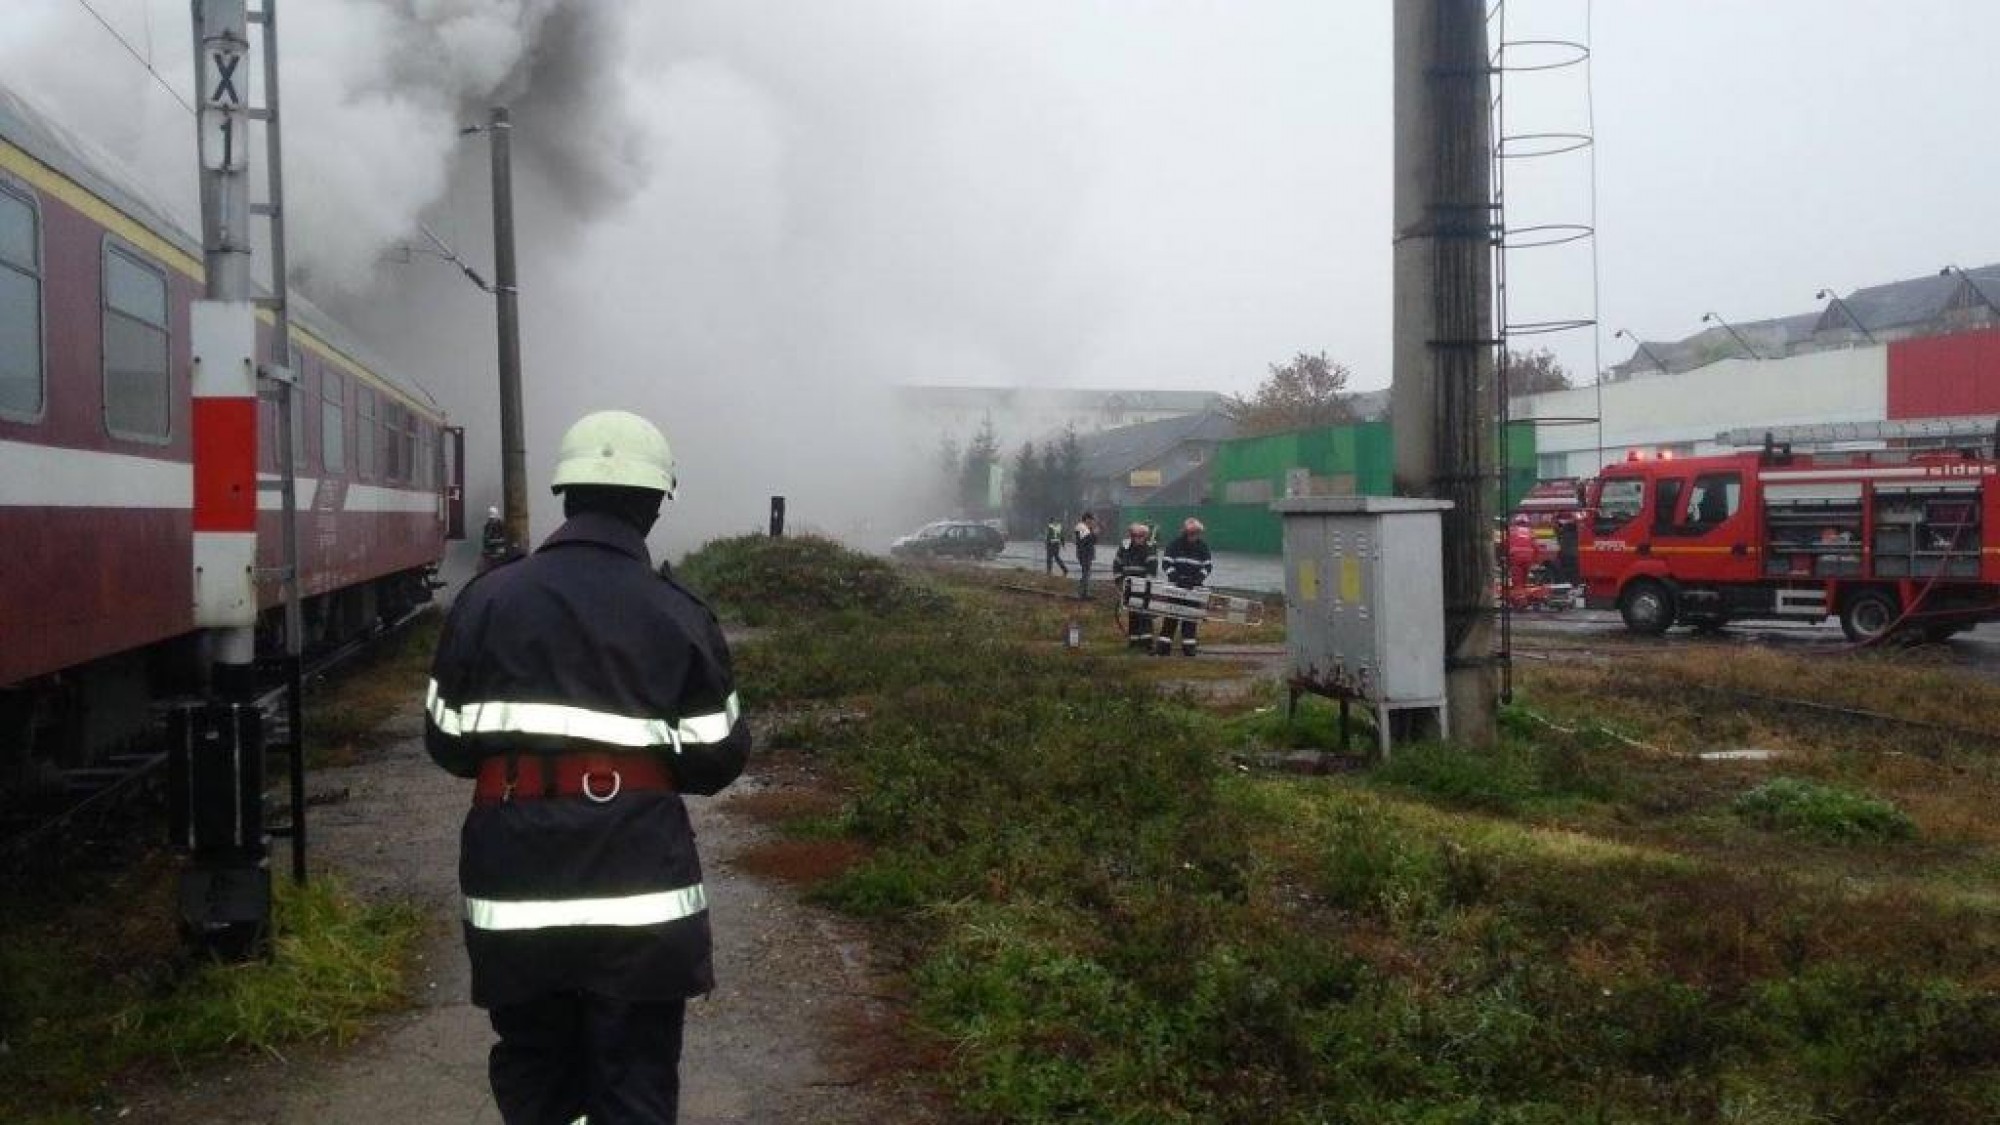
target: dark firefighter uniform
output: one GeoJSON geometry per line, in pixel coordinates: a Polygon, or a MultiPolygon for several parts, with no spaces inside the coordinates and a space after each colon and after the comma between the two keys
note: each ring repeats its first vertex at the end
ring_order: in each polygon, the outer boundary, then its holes
{"type": "Polygon", "coordinates": [[[1079,564],[1080,576],[1078,597],[1085,600],[1089,597],[1090,578],[1096,555],[1097,531],[1094,514],[1086,512],[1073,531],[1076,556],[1079,564]]]}
{"type": "MultiPolygon", "coordinates": [[[[1213,567],[1211,550],[1197,527],[1185,530],[1166,546],[1162,559],[1166,578],[1173,586],[1190,589],[1204,586],[1213,567]]],[[[1191,657],[1197,653],[1197,622],[1193,620],[1180,620],[1179,629],[1182,655],[1191,657]]],[[[1159,652],[1170,651],[1174,619],[1165,619],[1158,641],[1159,652]]]]}
{"type": "MultiPolygon", "coordinates": [[[[1149,538],[1129,533],[1113,556],[1113,572],[1119,581],[1121,600],[1125,594],[1130,580],[1140,580],[1157,577],[1160,573],[1158,548],[1149,538]]],[[[1153,615],[1133,610],[1127,605],[1128,646],[1142,648],[1149,644],[1153,625],[1153,615]]]]}
{"type": "Polygon", "coordinates": [[[610,514],[585,510],[574,515],[530,557],[489,570],[463,591],[444,626],[428,694],[427,748],[441,767],[479,782],[462,831],[460,872],[474,1003],[489,1010],[501,1039],[491,1059],[494,1093],[507,1123],[571,1122],[586,1112],[593,1123],[674,1121],[684,1000],[712,990],[711,941],[701,867],[682,794],[713,795],[743,770],[751,741],[733,685],[729,652],[715,620],[701,602],[652,566],[640,531],[610,514]]]}

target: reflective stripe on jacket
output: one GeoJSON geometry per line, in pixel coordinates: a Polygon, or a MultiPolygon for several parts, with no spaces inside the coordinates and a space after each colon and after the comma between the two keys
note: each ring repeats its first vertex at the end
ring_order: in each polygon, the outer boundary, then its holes
{"type": "Polygon", "coordinates": [[[492,569],[465,587],[444,624],[426,699],[426,746],[434,760],[457,776],[472,777],[488,757],[610,751],[662,755],[679,792],[625,790],[603,804],[581,796],[524,799],[470,808],[462,831],[460,873],[475,1003],[492,1008],[571,988],[638,1002],[698,995],[713,988],[705,887],[682,793],[713,794],[740,775],[750,747],[724,638],[708,609],[664,574],[654,572],[638,531],[609,516],[587,513],[567,521],[533,556],[492,569]]]}
{"type": "Polygon", "coordinates": [[[1204,585],[1213,567],[1210,549],[1205,540],[1195,539],[1184,533],[1167,545],[1162,559],[1167,579],[1175,586],[1190,588],[1204,585]]]}
{"type": "Polygon", "coordinates": [[[1150,542],[1136,545],[1128,538],[1113,555],[1113,574],[1122,577],[1153,577],[1159,575],[1159,556],[1157,548],[1150,542]]]}

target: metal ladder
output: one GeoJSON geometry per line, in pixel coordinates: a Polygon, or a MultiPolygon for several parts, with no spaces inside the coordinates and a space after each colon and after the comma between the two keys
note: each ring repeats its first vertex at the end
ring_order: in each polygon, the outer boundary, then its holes
{"type": "Polygon", "coordinates": [[[255,303],[273,315],[270,361],[257,365],[261,397],[270,397],[277,405],[278,480],[259,480],[259,492],[276,492],[282,497],[281,565],[257,570],[259,579],[280,581],[285,595],[285,655],[280,660],[284,701],[281,737],[266,741],[266,750],[282,747],[288,759],[290,825],[271,829],[270,836],[289,839],[293,881],[303,884],[307,877],[307,848],[302,665],[303,620],[298,538],[297,467],[303,450],[295,444],[299,372],[293,367],[289,317],[277,41],[277,0],[263,0],[261,8],[247,12],[248,23],[261,28],[264,107],[250,109],[250,119],[264,123],[266,201],[251,206],[251,214],[268,220],[271,275],[266,294],[255,303]]]}

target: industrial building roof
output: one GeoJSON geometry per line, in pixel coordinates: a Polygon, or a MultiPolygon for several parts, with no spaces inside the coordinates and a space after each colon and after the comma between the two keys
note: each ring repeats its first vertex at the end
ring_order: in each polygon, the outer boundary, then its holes
{"type": "Polygon", "coordinates": [[[1082,456],[1082,474],[1086,480],[1121,476],[1154,462],[1175,448],[1188,442],[1219,442],[1236,436],[1236,423],[1220,410],[1211,408],[1197,413],[1172,417],[1079,436],[1078,441],[1082,456]]]}
{"type": "MultiPolygon", "coordinates": [[[[1950,315],[1963,310],[1982,310],[2000,321],[2000,263],[1960,272],[1953,270],[1862,288],[1829,301],[1818,311],[1730,325],[1764,358],[1804,351],[1849,345],[1865,332],[1878,338],[1916,335],[1951,329],[1950,315]]],[[[1625,361],[1611,367],[1612,378],[1636,377],[1656,373],[1661,365],[1676,373],[1744,353],[1743,346],[1719,325],[1675,341],[1643,341],[1625,361]]]]}

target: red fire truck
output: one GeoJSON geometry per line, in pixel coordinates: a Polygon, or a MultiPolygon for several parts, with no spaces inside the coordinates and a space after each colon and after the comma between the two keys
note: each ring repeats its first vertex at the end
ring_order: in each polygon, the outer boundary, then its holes
{"type": "Polygon", "coordinates": [[[1850,640],[1868,642],[1902,631],[1938,640],[1983,621],[2000,619],[2000,535],[1989,541],[1988,529],[2000,529],[2000,464],[1969,452],[1889,451],[1808,455],[1767,440],[1761,451],[1665,460],[1639,457],[1608,467],[1586,487],[1586,516],[1579,538],[1580,569],[1590,608],[1617,608],[1631,631],[1655,635],[1678,623],[1709,630],[1740,619],[1786,619],[1817,622],[1836,615],[1850,640]]]}

